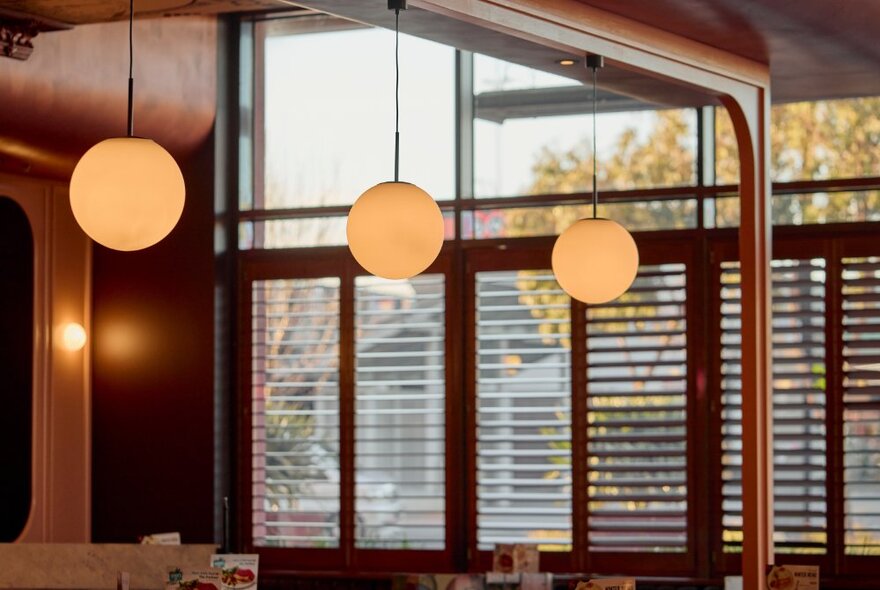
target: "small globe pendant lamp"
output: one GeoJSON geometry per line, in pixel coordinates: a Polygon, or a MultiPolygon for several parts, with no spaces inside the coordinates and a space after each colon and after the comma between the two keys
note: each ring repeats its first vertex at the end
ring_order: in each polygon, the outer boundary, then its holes
{"type": "Polygon", "coordinates": [[[588,55],[585,64],[592,69],[593,83],[593,171],[592,175],[593,191],[593,217],[578,220],[558,237],[552,252],[552,269],[561,288],[573,298],[588,304],[601,304],[615,299],[624,293],[632,284],[638,271],[639,255],[635,242],[629,232],[615,221],[598,217],[597,158],[596,142],[597,70],[604,65],[602,56],[588,55]]]}
{"type": "Polygon", "coordinates": [[[388,279],[406,279],[422,273],[438,256],[444,240],[444,221],[438,205],[430,195],[416,185],[399,181],[399,12],[406,9],[406,0],[388,0],[388,8],[395,11],[395,129],[394,180],[380,183],[364,192],[355,202],[348,215],[346,232],[350,251],[359,264],[371,274],[388,279]]]}
{"type": "Polygon", "coordinates": [[[134,0],[130,0],[129,23],[129,62],[127,136],[103,140],[88,150],[77,163],[70,180],[70,203],[76,221],[87,235],[95,241],[109,248],[122,251],[132,251],[146,248],[162,240],[175,227],[182,213],[185,197],[185,185],[180,169],[171,155],[153,140],[133,136],[133,24],[134,0]]]}

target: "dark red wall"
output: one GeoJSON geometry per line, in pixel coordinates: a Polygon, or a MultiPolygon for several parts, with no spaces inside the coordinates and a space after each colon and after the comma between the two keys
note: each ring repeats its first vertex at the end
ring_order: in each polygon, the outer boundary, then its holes
{"type": "MultiPolygon", "coordinates": [[[[168,238],[145,251],[124,253],[93,245],[92,404],[92,539],[97,542],[133,542],[141,534],[180,530],[185,542],[212,542],[214,533],[214,255],[213,251],[214,141],[212,130],[216,112],[217,84],[217,21],[209,16],[136,21],[135,26],[135,133],[162,143],[180,162],[188,188],[182,220],[168,238]]],[[[0,169],[33,177],[67,180],[80,154],[99,140],[124,133],[128,63],[126,22],[82,26],[34,38],[34,55],[25,62],[0,58],[0,169]]]]}
{"type": "Polygon", "coordinates": [[[179,226],[161,243],[140,252],[118,252],[94,245],[93,259],[93,542],[132,542],[141,534],[179,530],[185,543],[213,541],[214,421],[213,387],[214,277],[213,236],[213,141],[209,140],[182,165],[187,187],[186,205],[179,226]]]}

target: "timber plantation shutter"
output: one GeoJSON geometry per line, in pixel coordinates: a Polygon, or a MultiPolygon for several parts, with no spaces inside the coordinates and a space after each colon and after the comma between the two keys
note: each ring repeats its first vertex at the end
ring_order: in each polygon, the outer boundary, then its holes
{"type": "Polygon", "coordinates": [[[847,555],[880,555],[880,372],[863,366],[880,363],[880,257],[847,258],[842,261],[843,352],[843,432],[844,458],[843,486],[844,504],[844,550],[847,555]]]}
{"type": "Polygon", "coordinates": [[[477,532],[478,547],[488,551],[497,543],[538,543],[542,550],[569,550],[572,542],[572,516],[570,300],[561,290],[549,270],[478,272],[475,279],[476,314],[477,532]]]}
{"type": "Polygon", "coordinates": [[[362,548],[407,549],[443,549],[445,545],[445,484],[446,480],[445,445],[446,364],[445,359],[445,286],[444,275],[421,275],[407,281],[392,281],[365,276],[357,277],[355,284],[355,547],[362,548]]]}
{"type": "Polygon", "coordinates": [[[687,392],[686,277],[684,264],[664,264],[655,266],[642,266],[632,287],[616,301],[587,307],[587,466],[589,511],[588,530],[590,551],[661,552],[682,552],[687,550],[687,392]]]}
{"type": "Polygon", "coordinates": [[[339,391],[340,282],[338,278],[256,280],[252,284],[252,422],[254,545],[261,546],[303,547],[337,547],[339,543],[340,492],[339,435],[340,398],[339,391]]]}
{"type": "MultiPolygon", "coordinates": [[[[682,263],[643,266],[631,290],[616,301],[587,308],[585,316],[587,385],[586,460],[588,552],[685,552],[688,545],[686,268],[682,263]]],[[[551,272],[525,270],[476,272],[477,449],[477,496],[478,548],[486,550],[496,543],[537,543],[543,551],[570,549],[572,542],[572,423],[571,302],[556,283],[551,272]]]]}
{"type": "MultiPolygon", "coordinates": [[[[824,258],[776,260],[772,262],[773,383],[774,431],[774,536],[777,553],[825,553],[827,541],[826,463],[825,298],[826,271],[824,258]]],[[[721,332],[722,500],[723,548],[725,552],[741,552],[742,542],[741,340],[741,299],[739,262],[722,262],[721,267],[721,332]]]]}

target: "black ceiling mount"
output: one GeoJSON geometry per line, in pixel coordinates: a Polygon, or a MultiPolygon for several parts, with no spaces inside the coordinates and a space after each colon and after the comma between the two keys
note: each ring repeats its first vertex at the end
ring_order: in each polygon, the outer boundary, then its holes
{"type": "Polygon", "coordinates": [[[388,9],[397,11],[406,10],[407,8],[407,0],[388,0],[388,9]]]}
{"type": "Polygon", "coordinates": [[[598,69],[604,67],[604,57],[600,55],[587,55],[585,62],[586,67],[590,69],[598,69]]]}
{"type": "Polygon", "coordinates": [[[40,18],[32,15],[4,9],[0,9],[0,56],[8,57],[21,60],[27,60],[33,52],[32,39],[42,32],[62,30],[72,28],[68,25],[40,18]]]}

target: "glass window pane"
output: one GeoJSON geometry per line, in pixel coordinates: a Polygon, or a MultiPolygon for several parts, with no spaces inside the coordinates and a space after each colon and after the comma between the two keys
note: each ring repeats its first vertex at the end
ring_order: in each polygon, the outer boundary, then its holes
{"type": "MultiPolygon", "coordinates": [[[[462,230],[466,238],[480,239],[558,235],[580,218],[592,216],[592,205],[559,204],[561,205],[477,210],[467,217],[471,226],[462,230]]],[[[644,202],[611,202],[599,203],[598,216],[616,220],[631,231],[644,231],[691,228],[696,227],[696,199],[672,199],[644,202]]]]}
{"type": "Polygon", "coordinates": [[[739,161],[738,148],[733,130],[732,122],[727,109],[720,107],[715,108],[715,164],[716,168],[715,181],[717,185],[739,184],[739,161]]]}
{"type": "MultiPolygon", "coordinates": [[[[564,76],[551,74],[543,71],[480,54],[474,54],[474,94],[488,92],[581,85],[579,81],[564,76]]],[[[578,68],[577,64],[569,67],[578,68]]]]}
{"type": "Polygon", "coordinates": [[[779,225],[799,225],[844,222],[880,221],[880,191],[860,191],[856,192],[819,193],[787,195],[773,195],[773,223],[779,225]]]}
{"type": "Polygon", "coordinates": [[[422,275],[405,281],[393,281],[365,276],[357,277],[355,291],[356,304],[355,443],[356,515],[355,546],[359,548],[386,549],[443,549],[445,545],[445,402],[446,398],[445,327],[445,280],[443,275],[422,275]]]}
{"type": "MultiPolygon", "coordinates": [[[[815,193],[775,195],[772,198],[772,217],[774,225],[801,225],[835,223],[880,221],[880,191],[869,191],[819,192],[815,193]]],[[[718,227],[737,227],[740,221],[739,202],[738,197],[720,197],[715,199],[715,220],[718,227]]]]}
{"type": "MultiPolygon", "coordinates": [[[[346,231],[346,217],[324,217],[320,218],[301,218],[246,222],[239,223],[239,249],[275,249],[330,246],[341,246],[347,244],[346,231]]],[[[454,211],[443,211],[445,240],[455,239],[454,211]]]]}
{"type": "MultiPolygon", "coordinates": [[[[350,204],[368,188],[393,178],[394,126],[394,32],[382,29],[365,28],[351,30],[267,36],[265,44],[265,190],[263,208],[290,208],[350,204]]],[[[401,179],[419,185],[437,199],[454,198],[454,49],[403,34],[400,39],[400,105],[401,179]]]]}
{"type": "Polygon", "coordinates": [[[339,443],[339,302],[340,282],[338,278],[254,281],[252,287],[252,449],[253,539],[256,546],[306,547],[321,548],[339,547],[340,482],[339,443]]]}
{"type": "MultiPolygon", "coordinates": [[[[475,197],[489,197],[582,192],[592,191],[591,120],[590,115],[569,115],[504,120],[500,122],[475,119],[475,197]]],[[[599,114],[597,125],[599,161],[598,173],[600,190],[620,190],[693,185],[696,181],[696,113],[691,109],[599,114]]]]}
{"type": "MultiPolygon", "coordinates": [[[[880,176],[880,109],[880,97],[861,98],[796,103],[773,106],[771,122],[771,167],[773,180],[778,182],[838,178],[880,176]]],[[[716,122],[716,175],[718,184],[738,184],[738,156],[731,123],[726,110],[718,108],[716,122]]]]}

